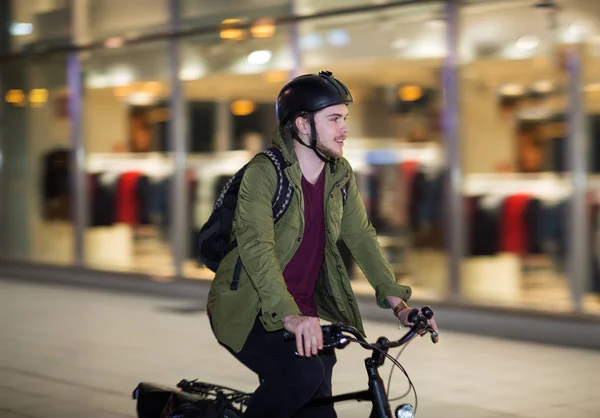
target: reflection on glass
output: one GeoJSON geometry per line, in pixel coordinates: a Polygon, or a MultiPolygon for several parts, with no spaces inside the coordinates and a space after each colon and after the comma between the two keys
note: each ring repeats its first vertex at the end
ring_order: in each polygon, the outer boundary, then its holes
{"type": "MultiPolygon", "coordinates": [[[[588,156],[587,163],[588,175],[587,179],[588,189],[588,211],[589,239],[588,243],[589,253],[589,258],[587,276],[585,282],[583,302],[582,304],[584,312],[600,316],[600,70],[600,30],[588,28],[587,32],[582,36],[583,44],[581,49],[584,59],[582,68],[584,85],[582,86],[584,98],[584,108],[587,114],[587,146],[588,156]]],[[[594,7],[590,5],[586,7],[594,7]]]]}
{"type": "Polygon", "coordinates": [[[221,24],[222,28],[219,33],[220,38],[226,40],[241,41],[246,39],[267,38],[271,36],[276,29],[272,22],[273,18],[290,14],[291,1],[287,0],[262,0],[258,2],[248,3],[228,0],[216,2],[211,0],[181,0],[182,25],[184,28],[195,27],[209,27],[221,24]],[[241,29],[235,25],[244,25],[254,21],[252,27],[241,29]]]}
{"type": "MultiPolygon", "coordinates": [[[[439,54],[408,63],[391,42],[398,39],[389,30],[384,37],[378,32],[367,40],[365,34],[379,25],[369,13],[350,24],[343,18],[332,18],[299,25],[299,39],[304,65],[300,72],[330,70],[350,87],[355,99],[349,113],[350,134],[345,146],[345,155],[353,165],[367,210],[378,232],[382,246],[399,279],[412,285],[416,295],[438,297],[442,295],[447,285],[446,251],[442,237],[442,181],[444,158],[439,130],[440,104],[439,54]],[[373,56],[375,50],[381,63],[376,73],[364,58],[373,56]],[[312,35],[321,41],[307,46],[306,40],[312,35]],[[323,26],[335,29],[323,31],[323,26]]],[[[188,172],[190,180],[190,228],[197,234],[211,212],[213,203],[227,180],[256,153],[268,146],[276,126],[275,99],[280,89],[289,79],[295,64],[290,53],[289,27],[275,27],[272,37],[248,40],[244,46],[228,32],[218,40],[208,37],[182,40],[182,70],[190,75],[185,85],[188,114],[188,172]]],[[[357,290],[372,291],[341,241],[340,248],[357,290]]],[[[196,246],[193,240],[185,275],[197,278],[212,278],[212,273],[197,262],[196,246]]],[[[433,36],[443,46],[443,31],[433,36]]],[[[439,10],[439,5],[428,6],[427,10],[439,10]]],[[[401,11],[394,9],[396,18],[401,11]]],[[[424,22],[414,21],[416,27],[424,22]]]]}
{"type": "Polygon", "coordinates": [[[53,264],[71,264],[73,260],[73,221],[70,204],[72,189],[71,155],[67,106],[67,95],[65,89],[66,57],[61,55],[43,61],[17,62],[3,66],[3,85],[7,87],[3,94],[5,116],[2,128],[4,161],[4,196],[0,197],[3,205],[2,234],[6,258],[53,264]]]}
{"type": "MultiPolygon", "coordinates": [[[[440,130],[441,77],[439,71],[445,51],[444,24],[436,24],[442,3],[432,3],[415,7],[391,8],[385,10],[385,19],[380,19],[380,12],[367,12],[354,16],[338,16],[313,22],[301,22],[299,28],[302,61],[307,71],[330,70],[348,85],[355,99],[349,118],[350,131],[344,152],[354,169],[362,196],[370,218],[377,232],[380,244],[400,282],[411,285],[414,297],[435,299],[444,296],[448,285],[448,264],[444,233],[443,187],[445,157],[440,130]]],[[[360,269],[354,262],[344,244],[339,243],[356,290],[367,292],[371,291],[360,269]]]]}
{"type": "Polygon", "coordinates": [[[275,100],[280,88],[287,80],[293,65],[289,43],[289,27],[273,27],[268,30],[254,31],[254,38],[243,41],[227,37],[200,36],[181,40],[182,56],[181,66],[184,79],[187,142],[188,148],[187,161],[188,219],[190,238],[184,269],[185,276],[200,279],[210,279],[214,274],[198,261],[198,250],[197,235],[211,213],[213,205],[223,187],[230,177],[256,154],[271,145],[271,139],[276,127],[275,100]]]}
{"type": "Polygon", "coordinates": [[[486,9],[485,5],[468,8],[464,15],[465,30],[461,41],[463,57],[467,62],[462,71],[461,89],[462,103],[461,137],[464,175],[463,186],[466,226],[466,251],[461,277],[462,297],[474,303],[555,311],[573,310],[567,266],[568,208],[572,192],[566,157],[568,97],[568,78],[564,59],[563,28],[550,25],[553,16],[528,5],[514,5],[499,10],[486,9]],[[532,23],[512,34],[500,29],[501,23],[512,16],[532,23]],[[496,23],[482,30],[483,38],[474,35],[477,29],[490,22],[496,23]]]}
{"type": "Polygon", "coordinates": [[[161,43],[94,52],[85,63],[84,139],[87,152],[86,169],[88,181],[88,227],[86,231],[86,264],[94,268],[143,273],[166,278],[174,273],[170,241],[170,195],[173,166],[169,150],[167,125],[169,120],[166,42],[161,43]]]}

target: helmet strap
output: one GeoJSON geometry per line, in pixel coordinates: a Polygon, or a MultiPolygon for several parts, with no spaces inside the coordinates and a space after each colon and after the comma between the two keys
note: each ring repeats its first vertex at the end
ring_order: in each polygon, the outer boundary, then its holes
{"type": "Polygon", "coordinates": [[[319,159],[326,163],[330,163],[332,171],[333,173],[333,166],[336,159],[325,157],[317,148],[317,136],[316,127],[314,119],[314,114],[310,112],[309,117],[309,121],[311,129],[311,134],[310,145],[308,145],[299,137],[297,132],[295,128],[291,129],[292,137],[298,142],[304,146],[308,148],[312,149],[319,159]]]}
{"type": "Polygon", "coordinates": [[[311,129],[311,143],[310,147],[321,160],[326,163],[333,163],[334,159],[329,159],[322,154],[317,148],[317,133],[314,118],[314,114],[310,112],[309,116],[309,120],[311,129]]]}

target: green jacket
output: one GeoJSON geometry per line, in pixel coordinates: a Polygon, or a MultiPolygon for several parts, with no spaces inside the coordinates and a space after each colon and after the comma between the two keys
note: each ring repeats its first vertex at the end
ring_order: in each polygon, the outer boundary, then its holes
{"type": "MultiPolygon", "coordinates": [[[[275,331],[283,328],[282,319],[288,315],[300,314],[299,308],[288,291],[282,273],[299,246],[304,228],[303,201],[301,183],[302,174],[290,138],[283,139],[279,132],[274,136],[273,144],[282,148],[285,157],[291,164],[284,171],[294,189],[293,200],[283,217],[274,225],[271,205],[277,181],[275,168],[266,156],[259,155],[249,163],[240,186],[233,224],[233,233],[237,239],[237,247],[225,257],[219,266],[209,292],[207,307],[212,317],[214,331],[218,340],[236,352],[241,350],[258,314],[266,330],[275,331]],[[231,290],[231,282],[239,280],[237,289],[231,290]]],[[[358,191],[354,174],[347,160],[342,158],[334,162],[333,172],[327,163],[325,186],[325,219],[326,235],[325,260],[316,284],[314,296],[319,317],[327,321],[340,322],[357,328],[364,334],[361,317],[349,278],[336,242],[342,238],[376,293],[377,305],[389,309],[385,296],[396,296],[408,301],[411,295],[410,287],[397,284],[392,269],[384,257],[358,191]],[[347,184],[347,194],[343,188],[347,184]]]]}

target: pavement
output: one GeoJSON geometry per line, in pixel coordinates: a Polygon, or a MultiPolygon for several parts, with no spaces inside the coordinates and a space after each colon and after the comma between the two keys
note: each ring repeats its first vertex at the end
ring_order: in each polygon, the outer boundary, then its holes
{"type": "MultiPolygon", "coordinates": [[[[130,295],[114,292],[8,281],[0,281],[0,418],[135,417],[135,404],[130,395],[139,381],[149,381],[173,386],[183,378],[202,380],[234,387],[244,391],[252,391],[257,385],[257,378],[215,342],[203,309],[204,302],[193,303],[174,298],[130,295]]],[[[426,338],[416,338],[402,353],[400,361],[410,375],[419,395],[417,418],[600,418],[600,351],[514,341],[442,330],[440,344],[434,345],[426,338]]],[[[363,360],[368,351],[352,345],[338,352],[333,385],[334,393],[362,390],[366,384],[363,360]]],[[[368,417],[370,409],[368,404],[351,401],[337,405],[339,417],[351,418],[368,417]]],[[[398,336],[399,331],[390,323],[365,321],[368,338],[374,341],[379,335],[398,336]]],[[[397,369],[393,376],[390,397],[398,396],[406,391],[407,381],[397,369]]],[[[387,385],[389,365],[380,371],[387,385]]]]}

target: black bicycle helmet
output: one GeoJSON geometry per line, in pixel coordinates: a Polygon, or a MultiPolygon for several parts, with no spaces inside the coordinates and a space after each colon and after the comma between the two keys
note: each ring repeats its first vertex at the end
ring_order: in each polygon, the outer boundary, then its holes
{"type": "Polygon", "coordinates": [[[348,88],[328,71],[322,71],[317,74],[307,74],[296,77],[285,85],[281,90],[277,98],[276,107],[276,112],[279,125],[283,126],[302,112],[308,113],[309,121],[311,125],[311,141],[310,145],[305,144],[299,137],[294,127],[290,127],[293,138],[301,144],[312,149],[321,160],[333,163],[333,161],[324,157],[317,149],[317,138],[314,117],[314,113],[327,107],[342,104],[348,105],[353,103],[353,98],[348,88]]]}
{"type": "Polygon", "coordinates": [[[341,104],[349,104],[353,103],[353,98],[348,88],[341,82],[335,78],[331,72],[327,71],[322,71],[317,74],[309,74],[298,76],[286,84],[281,90],[277,98],[276,107],[276,111],[279,124],[283,125],[293,117],[301,112],[305,112],[312,113],[330,106],[341,104]]]}

